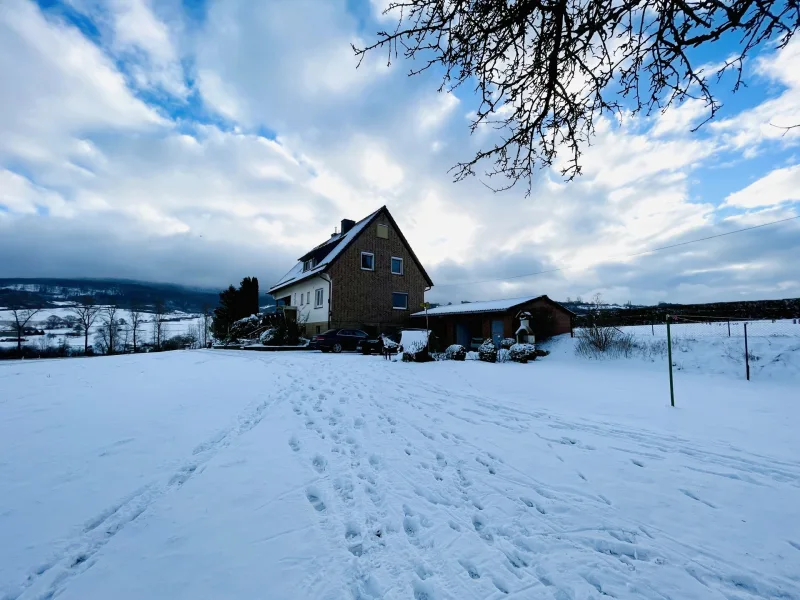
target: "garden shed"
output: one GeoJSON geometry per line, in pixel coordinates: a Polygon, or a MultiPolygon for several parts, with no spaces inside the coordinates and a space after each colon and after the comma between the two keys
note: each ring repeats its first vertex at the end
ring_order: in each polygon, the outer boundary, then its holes
{"type": "MultiPolygon", "coordinates": [[[[459,344],[474,350],[484,339],[491,338],[497,346],[503,338],[513,338],[520,325],[519,313],[528,312],[531,316],[530,324],[537,338],[546,337],[571,332],[574,313],[546,296],[526,297],[446,305],[428,309],[427,314],[430,329],[444,346],[452,344],[459,344]]],[[[412,315],[417,326],[424,326],[425,310],[412,315]]]]}

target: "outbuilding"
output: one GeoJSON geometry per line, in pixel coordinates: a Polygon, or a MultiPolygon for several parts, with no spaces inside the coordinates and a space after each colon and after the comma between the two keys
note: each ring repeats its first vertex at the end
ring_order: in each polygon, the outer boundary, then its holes
{"type": "Polygon", "coordinates": [[[520,313],[530,313],[530,327],[538,338],[572,332],[574,313],[546,296],[538,296],[445,305],[415,313],[411,315],[418,327],[425,327],[424,320],[428,318],[428,326],[442,345],[459,344],[474,350],[483,340],[491,338],[498,347],[502,338],[516,338],[516,333],[520,327],[520,313]]]}

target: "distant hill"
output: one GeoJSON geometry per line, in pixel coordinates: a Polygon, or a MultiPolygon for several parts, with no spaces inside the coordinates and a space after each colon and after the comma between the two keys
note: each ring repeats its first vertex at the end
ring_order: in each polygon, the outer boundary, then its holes
{"type": "MultiPolygon", "coordinates": [[[[199,314],[205,306],[212,310],[218,306],[220,289],[201,288],[170,284],[113,279],[0,278],[0,306],[6,305],[5,300],[13,295],[23,294],[30,302],[46,307],[53,307],[55,302],[69,300],[86,295],[94,295],[100,304],[115,302],[124,306],[136,304],[147,308],[162,300],[170,311],[180,311],[199,314]]],[[[262,306],[274,305],[274,298],[263,293],[258,303],[262,306]]]]}

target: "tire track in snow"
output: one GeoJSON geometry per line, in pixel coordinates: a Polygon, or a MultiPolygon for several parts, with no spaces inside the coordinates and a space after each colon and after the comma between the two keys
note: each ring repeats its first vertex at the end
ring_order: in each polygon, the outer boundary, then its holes
{"type": "Polygon", "coordinates": [[[190,458],[164,481],[154,482],[140,488],[86,522],[81,533],[49,560],[32,570],[16,591],[7,596],[8,600],[48,600],[59,594],[70,581],[92,567],[98,559],[97,554],[128,525],[137,519],[163,497],[178,490],[193,477],[203,472],[207,463],[225,448],[259,424],[272,404],[283,395],[283,387],[239,415],[236,425],[225,431],[216,433],[207,440],[195,447],[190,458]]]}

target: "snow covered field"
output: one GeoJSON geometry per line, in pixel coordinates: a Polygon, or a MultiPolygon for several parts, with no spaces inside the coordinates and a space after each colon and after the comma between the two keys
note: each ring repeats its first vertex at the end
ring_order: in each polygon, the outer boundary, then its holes
{"type": "Polygon", "coordinates": [[[200,350],[158,354],[0,363],[0,598],[119,599],[428,599],[541,598],[559,600],[599,598],[698,599],[800,598],[800,407],[796,384],[762,379],[746,385],[728,378],[682,374],[679,407],[670,409],[663,370],[628,361],[559,360],[560,352],[529,365],[468,362],[396,363],[352,354],[282,353],[200,350]]]}
{"type": "MultiPolygon", "coordinates": [[[[723,375],[741,380],[746,379],[744,340],[744,322],[714,322],[710,323],[680,322],[671,325],[673,346],[673,358],[677,371],[713,375],[723,375]]],[[[750,354],[751,379],[800,380],[800,322],[787,319],[775,321],[748,321],[748,350],[750,354]]],[[[658,364],[666,369],[667,351],[667,339],[666,324],[630,326],[618,328],[625,333],[632,334],[641,348],[633,352],[630,358],[658,364]]],[[[559,346],[559,351],[567,348],[559,346]]]]}
{"type": "MultiPolygon", "coordinates": [[[[170,320],[162,324],[163,335],[165,339],[175,336],[186,334],[192,327],[197,331],[202,331],[203,316],[179,312],[172,312],[165,315],[170,320]]],[[[46,329],[46,334],[54,334],[47,338],[47,345],[52,346],[58,346],[64,339],[71,347],[83,349],[84,344],[84,335],[74,336],[67,335],[72,331],[68,328],[46,329]]],[[[68,308],[69,302],[63,302],[64,306],[44,309],[37,313],[28,325],[29,327],[45,329],[44,323],[51,315],[64,319],[72,314],[68,308]]],[[[154,335],[154,316],[146,312],[138,334],[140,341],[147,343],[152,343],[154,335]]],[[[10,330],[13,316],[9,310],[0,307],[0,331],[10,330]]],[[[89,343],[93,344],[97,331],[103,326],[104,316],[101,307],[90,330],[89,343]]],[[[122,327],[122,335],[131,322],[130,311],[126,309],[119,309],[116,315],[117,319],[124,319],[127,325],[122,327]]],[[[42,336],[26,335],[24,344],[28,346],[39,347],[42,336]]],[[[4,339],[9,338],[8,341],[0,341],[0,347],[16,347],[16,341],[10,332],[7,336],[0,335],[4,339]]]]}

